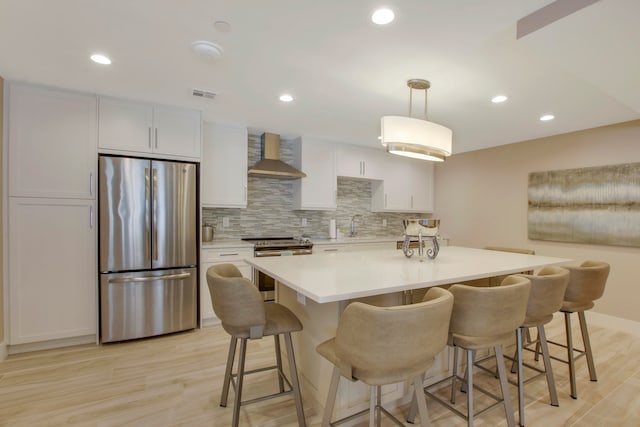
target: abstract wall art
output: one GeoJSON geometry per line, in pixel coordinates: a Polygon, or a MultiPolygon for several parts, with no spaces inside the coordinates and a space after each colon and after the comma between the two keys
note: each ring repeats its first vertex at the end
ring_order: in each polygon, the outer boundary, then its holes
{"type": "Polygon", "coordinates": [[[616,165],[530,173],[528,188],[528,239],[608,245],[640,247],[640,162],[616,165]]]}

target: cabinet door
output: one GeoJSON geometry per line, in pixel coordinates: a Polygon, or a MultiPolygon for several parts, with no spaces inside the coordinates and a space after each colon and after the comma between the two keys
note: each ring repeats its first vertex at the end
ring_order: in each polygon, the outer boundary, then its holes
{"type": "Polygon", "coordinates": [[[203,154],[201,165],[201,184],[202,188],[201,201],[203,206],[234,208],[247,208],[247,176],[248,154],[248,133],[246,128],[226,126],[212,123],[204,123],[203,154]]]}
{"type": "Polygon", "coordinates": [[[294,165],[308,175],[293,182],[293,209],[330,210],[335,210],[337,206],[337,186],[335,168],[335,147],[333,143],[305,138],[304,140],[299,139],[294,142],[294,165]]]}
{"type": "Polygon", "coordinates": [[[216,250],[203,250],[202,254],[200,289],[200,316],[202,320],[202,324],[205,325],[215,322],[217,318],[213,309],[209,290],[206,275],[208,268],[218,264],[227,263],[232,263],[239,269],[244,277],[252,280],[252,267],[243,261],[244,258],[249,258],[253,257],[252,251],[240,250],[236,250],[232,248],[224,251],[216,250]],[[206,261],[215,259],[217,261],[206,261]]]}
{"type": "Polygon", "coordinates": [[[381,179],[383,168],[381,164],[385,155],[384,151],[367,148],[361,148],[353,146],[343,145],[337,145],[336,150],[336,175],[340,176],[367,179],[381,179]]]}
{"type": "Polygon", "coordinates": [[[201,155],[201,115],[199,111],[183,109],[165,106],[156,106],[154,110],[154,140],[153,149],[154,153],[191,158],[200,160],[201,155]]]}
{"type": "Polygon", "coordinates": [[[411,211],[416,212],[433,212],[434,208],[434,167],[432,162],[409,159],[411,166],[409,170],[412,187],[411,194],[411,211]]]}
{"type": "Polygon", "coordinates": [[[53,89],[13,83],[9,88],[8,118],[9,160],[9,196],[30,197],[55,197],[89,199],[95,197],[96,143],[96,97],[53,89]]]}
{"type": "Polygon", "coordinates": [[[372,186],[372,211],[386,211],[405,212],[410,210],[411,206],[411,197],[413,186],[409,169],[405,159],[395,156],[387,156],[384,160],[384,172],[382,181],[376,181],[372,186]]]}
{"type": "Polygon", "coordinates": [[[9,344],[19,344],[96,334],[97,299],[96,242],[94,201],[15,198],[9,198],[9,315],[10,321],[9,344]]]}
{"type": "Polygon", "coordinates": [[[153,131],[153,107],[149,104],[106,97],[99,97],[99,129],[98,144],[99,148],[136,152],[150,153],[152,149],[153,131]]]}

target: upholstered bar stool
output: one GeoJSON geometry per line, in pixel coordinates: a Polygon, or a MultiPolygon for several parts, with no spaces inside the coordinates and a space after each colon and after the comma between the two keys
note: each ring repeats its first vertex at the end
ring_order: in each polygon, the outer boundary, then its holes
{"type": "Polygon", "coordinates": [[[233,264],[218,264],[207,269],[207,280],[213,308],[225,331],[231,335],[220,406],[226,407],[230,384],[234,386],[235,392],[232,426],[238,427],[240,407],[247,404],[287,394],[293,394],[298,420],[298,425],[302,427],[306,426],[291,337],[291,333],[302,330],[302,325],[297,317],[287,308],[277,303],[265,303],[256,287],[247,279],[242,277],[241,273],[233,264]],[[259,339],[273,335],[275,344],[276,365],[245,372],[246,347],[248,339],[259,339]],[[277,369],[279,392],[250,400],[242,401],[244,375],[270,370],[277,369]],[[283,371],[279,335],[284,337],[291,377],[286,377],[283,371]],[[240,341],[237,372],[233,374],[233,368],[238,341],[240,341]],[[285,381],[289,389],[285,390],[285,381]]]}
{"type": "MultiPolygon", "coordinates": [[[[567,349],[567,360],[552,357],[556,360],[568,363],[571,387],[571,397],[577,400],[577,391],[575,373],[575,360],[585,355],[586,357],[591,381],[598,381],[584,312],[594,307],[594,301],[598,299],[603,295],[605,286],[610,270],[610,266],[607,262],[593,261],[585,261],[579,266],[563,266],[570,271],[569,282],[560,311],[564,313],[566,337],[566,344],[550,341],[548,342],[567,349]],[[571,313],[578,313],[579,322],[584,345],[584,349],[574,349],[571,324],[571,313]]],[[[536,346],[536,354],[540,350],[536,346]]]]}
{"type": "MultiPolygon", "coordinates": [[[[551,405],[558,406],[558,401],[544,326],[553,319],[553,314],[561,308],[569,280],[569,271],[561,267],[550,266],[542,268],[536,275],[520,275],[531,281],[531,286],[525,318],[517,333],[517,348],[511,371],[515,372],[516,360],[518,367],[518,380],[520,425],[525,426],[524,401],[524,384],[522,368],[522,351],[524,344],[524,332],[530,328],[536,328],[538,333],[537,342],[541,344],[544,364],[544,372],[534,365],[524,364],[529,368],[537,371],[540,375],[545,374],[550,397],[551,405]]],[[[537,375],[530,378],[527,382],[539,377],[537,375]]]]}
{"type": "Polygon", "coordinates": [[[446,345],[453,300],[452,294],[443,289],[433,288],[426,293],[423,302],[415,304],[390,307],[378,307],[354,301],[345,308],[339,323],[335,337],[317,346],[318,353],[331,362],[334,366],[322,423],[323,427],[333,426],[353,419],[369,411],[370,426],[373,427],[376,416],[379,427],[382,413],[388,416],[398,425],[403,425],[381,405],[381,386],[411,380],[414,387],[414,401],[419,410],[422,425],[429,426],[429,419],[424,395],[421,391],[425,373],[433,365],[435,356],[443,350],[446,345]],[[364,410],[331,423],[339,380],[341,376],[353,381],[361,381],[371,387],[369,410],[364,410]]]}
{"type": "MultiPolygon", "coordinates": [[[[454,352],[453,375],[445,379],[424,388],[424,393],[467,420],[470,427],[474,425],[474,417],[502,402],[503,403],[508,426],[513,427],[515,423],[508,387],[508,382],[503,354],[503,344],[511,341],[515,331],[521,326],[524,321],[530,287],[530,282],[526,277],[510,276],[504,280],[502,285],[497,287],[479,287],[456,284],[448,289],[455,296],[449,331],[448,345],[453,347],[454,352]],[[502,398],[473,384],[474,353],[479,349],[494,349],[502,393],[502,398]],[[455,405],[456,381],[466,381],[467,407],[466,415],[428,390],[437,387],[446,382],[451,382],[451,403],[455,405]],[[474,414],[473,402],[474,388],[496,400],[496,403],[474,414]],[[467,371],[466,380],[457,376],[458,349],[467,350],[467,371]]],[[[411,405],[408,421],[412,423],[416,413],[415,405],[411,405]]]]}

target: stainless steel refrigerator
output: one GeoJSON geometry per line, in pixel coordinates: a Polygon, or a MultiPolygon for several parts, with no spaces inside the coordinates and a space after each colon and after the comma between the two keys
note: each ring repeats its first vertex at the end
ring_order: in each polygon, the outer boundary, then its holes
{"type": "Polygon", "coordinates": [[[129,340],[195,328],[197,324],[197,179],[197,166],[191,163],[111,156],[99,156],[99,226],[100,318],[101,342],[129,340]]]}

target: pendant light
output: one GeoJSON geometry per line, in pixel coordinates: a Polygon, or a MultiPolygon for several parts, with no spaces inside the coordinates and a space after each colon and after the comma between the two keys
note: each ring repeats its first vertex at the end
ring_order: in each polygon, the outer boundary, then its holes
{"type": "Polygon", "coordinates": [[[381,141],[389,153],[402,156],[433,161],[444,161],[447,156],[451,155],[452,147],[452,130],[446,127],[426,120],[427,116],[427,91],[430,87],[430,82],[422,79],[411,79],[406,82],[410,90],[409,105],[409,116],[382,116],[381,121],[381,141]],[[411,117],[412,109],[412,90],[425,90],[425,96],[424,120],[411,117]]]}

